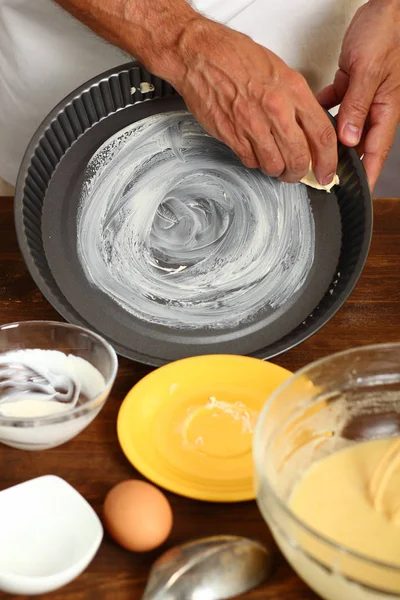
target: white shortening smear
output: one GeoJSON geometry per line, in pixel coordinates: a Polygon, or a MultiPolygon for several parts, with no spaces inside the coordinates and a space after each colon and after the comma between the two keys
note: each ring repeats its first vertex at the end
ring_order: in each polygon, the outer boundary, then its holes
{"type": "Polygon", "coordinates": [[[315,238],[313,215],[305,187],[300,184],[284,184],[263,175],[260,171],[247,169],[225,145],[208,136],[190,113],[176,112],[152,116],[132,125],[115,135],[99,149],[88,164],[78,217],[77,245],[80,261],[89,281],[135,317],[145,321],[181,328],[232,327],[250,319],[262,309],[267,317],[291,298],[303,285],[313,263],[315,238]]]}
{"type": "Polygon", "coordinates": [[[227,415],[231,416],[233,420],[242,422],[242,434],[253,433],[260,412],[248,408],[243,402],[236,402],[232,403],[217,399],[215,396],[211,396],[208,403],[205,406],[205,410],[214,411],[214,415],[217,415],[219,411],[227,415]]]}
{"type": "Polygon", "coordinates": [[[68,411],[71,407],[66,403],[62,403],[57,401],[44,399],[38,395],[32,393],[26,398],[22,395],[13,401],[2,403],[0,406],[0,416],[19,419],[36,418],[47,416],[54,415],[68,411]]]}
{"type": "MultiPolygon", "coordinates": [[[[0,370],[8,365],[20,365],[28,368],[32,368],[44,378],[55,391],[60,384],[65,388],[68,388],[68,379],[72,380],[76,387],[78,396],[88,399],[94,398],[103,392],[106,384],[102,375],[92,364],[80,357],[54,350],[32,349],[25,349],[0,354],[0,370]]],[[[12,387],[3,389],[3,393],[0,394],[0,417],[23,418],[41,417],[68,411],[74,407],[77,402],[62,403],[54,400],[51,393],[39,393],[30,389],[30,385],[26,384],[26,389],[17,390],[12,387]]]]}

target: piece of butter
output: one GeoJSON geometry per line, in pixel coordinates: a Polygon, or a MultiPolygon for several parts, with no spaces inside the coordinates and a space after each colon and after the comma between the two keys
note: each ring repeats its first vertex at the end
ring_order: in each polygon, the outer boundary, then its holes
{"type": "Polygon", "coordinates": [[[331,190],[334,186],[339,184],[339,178],[336,173],[331,183],[324,186],[318,183],[314,174],[314,173],[311,167],[306,176],[301,179],[300,181],[305,184],[313,188],[320,190],[324,190],[330,193],[331,190]]]}

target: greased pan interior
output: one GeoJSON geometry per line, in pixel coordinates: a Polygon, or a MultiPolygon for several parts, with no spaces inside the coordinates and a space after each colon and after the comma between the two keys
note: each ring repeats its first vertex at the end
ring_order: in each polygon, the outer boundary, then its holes
{"type": "Polygon", "coordinates": [[[38,286],[50,302],[68,321],[88,327],[106,337],[120,354],[147,364],[158,365],[187,356],[214,353],[247,354],[265,359],[270,358],[302,342],[327,322],[346,300],[360,275],[368,253],[372,228],[372,204],[364,170],[354,150],[340,146],[338,174],[342,184],[330,195],[310,189],[309,194],[315,221],[316,239],[314,264],[304,286],[282,309],[273,323],[265,325],[262,313],[249,324],[226,330],[180,330],[147,323],[135,318],[88,282],[78,260],[76,239],[78,203],[86,166],[94,153],[110,137],[133,122],[157,113],[185,110],[184,102],[168,84],[154,77],[134,62],[113,70],[88,83],[66,98],[47,118],[36,133],[27,151],[18,179],[15,204],[15,217],[19,243],[27,265],[38,286]],[[143,80],[155,87],[147,94],[140,93],[140,84],[143,80]]]}

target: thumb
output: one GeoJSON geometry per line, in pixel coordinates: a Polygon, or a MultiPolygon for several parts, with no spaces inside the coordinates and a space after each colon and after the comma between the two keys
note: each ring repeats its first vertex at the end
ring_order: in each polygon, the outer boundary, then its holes
{"type": "Polygon", "coordinates": [[[357,146],[360,142],[367,117],[372,103],[379,85],[379,78],[372,76],[365,68],[356,70],[350,74],[348,88],[339,110],[338,119],[338,136],[341,142],[349,147],[357,146]]]}

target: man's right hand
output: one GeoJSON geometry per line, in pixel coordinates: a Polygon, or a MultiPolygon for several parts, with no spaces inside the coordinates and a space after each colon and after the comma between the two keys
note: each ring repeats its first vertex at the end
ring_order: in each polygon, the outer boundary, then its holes
{"type": "Polygon", "coordinates": [[[240,158],[246,166],[253,168],[259,167],[267,174],[288,182],[297,182],[307,173],[311,162],[317,179],[323,185],[331,183],[337,168],[337,139],[335,130],[326,114],[317,101],[302,75],[291,69],[274,53],[257,44],[245,35],[203,18],[199,18],[188,23],[175,48],[179,59],[171,62],[176,68],[166,76],[184,98],[189,109],[209,133],[229,146],[240,158]]]}

